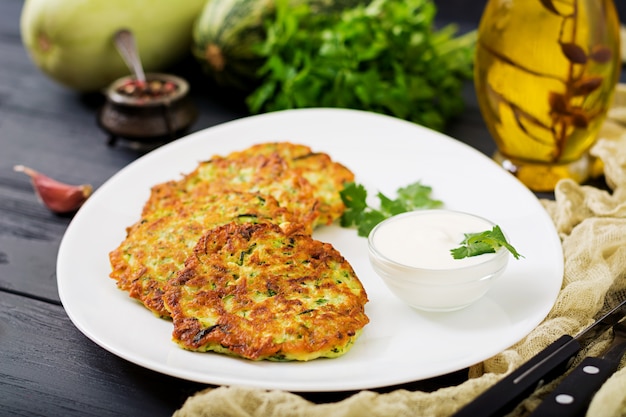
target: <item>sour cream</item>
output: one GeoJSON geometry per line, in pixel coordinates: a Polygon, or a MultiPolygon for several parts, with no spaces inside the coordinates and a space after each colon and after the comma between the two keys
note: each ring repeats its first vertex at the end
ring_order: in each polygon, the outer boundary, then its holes
{"type": "Polygon", "coordinates": [[[430,269],[455,269],[484,262],[495,254],[488,254],[460,259],[454,259],[451,254],[451,249],[459,247],[464,239],[466,233],[477,233],[492,229],[494,225],[486,219],[460,212],[443,210],[431,210],[410,213],[393,217],[378,228],[372,236],[372,242],[378,252],[389,260],[411,267],[430,269]]]}
{"type": "Polygon", "coordinates": [[[383,280],[392,293],[408,304],[416,308],[429,311],[451,311],[466,307],[485,295],[495,280],[502,275],[508,265],[509,253],[503,248],[499,248],[495,253],[485,254],[455,260],[450,251],[460,246],[467,233],[478,233],[492,229],[495,225],[486,219],[466,213],[446,210],[421,210],[395,216],[380,223],[373,229],[368,238],[369,256],[370,262],[374,270],[383,280]]]}

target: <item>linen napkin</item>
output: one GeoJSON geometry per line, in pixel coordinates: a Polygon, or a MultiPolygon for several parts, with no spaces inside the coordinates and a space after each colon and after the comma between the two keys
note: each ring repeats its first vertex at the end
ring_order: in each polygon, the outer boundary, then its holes
{"type": "MultiPolygon", "coordinates": [[[[449,416],[529,359],[563,334],[575,335],[591,323],[617,301],[626,297],[626,86],[620,84],[612,109],[597,142],[589,153],[596,159],[597,173],[603,173],[608,189],[578,184],[570,180],[561,180],[555,190],[555,200],[542,200],[542,204],[551,216],[562,241],[564,260],[564,276],[561,290],[551,311],[540,325],[519,342],[491,358],[469,368],[467,381],[429,393],[398,389],[388,393],[361,391],[339,402],[324,404],[315,404],[293,393],[276,390],[265,390],[240,386],[225,386],[207,389],[192,396],[174,413],[174,417],[358,417],[364,416],[379,417],[449,416]]],[[[607,417],[626,416],[626,360],[623,360],[618,371],[602,387],[594,397],[587,414],[591,417],[607,417]]],[[[513,417],[528,415],[559,381],[558,377],[555,381],[540,388],[509,414],[513,417]]],[[[612,335],[608,332],[579,354],[572,367],[581,361],[585,355],[598,355],[610,342],[612,335]]]]}

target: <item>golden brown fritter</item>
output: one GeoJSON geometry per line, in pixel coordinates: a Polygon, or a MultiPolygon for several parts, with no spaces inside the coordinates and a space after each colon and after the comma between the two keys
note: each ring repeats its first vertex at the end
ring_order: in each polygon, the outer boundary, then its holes
{"type": "Polygon", "coordinates": [[[178,276],[168,283],[164,299],[174,321],[173,340],[185,349],[197,351],[213,351],[255,360],[309,360],[321,357],[337,357],[348,351],[369,320],[363,311],[368,296],[349,263],[329,244],[315,240],[307,234],[285,231],[273,224],[239,224],[231,223],[210,230],[201,238],[178,276]]]}
{"type": "Polygon", "coordinates": [[[116,280],[119,288],[129,292],[130,296],[139,300],[156,315],[162,317],[169,317],[169,313],[164,307],[162,297],[165,283],[179,272],[200,237],[210,228],[230,222],[270,222],[294,228],[292,216],[271,197],[258,194],[221,190],[220,192],[173,200],[168,205],[152,211],[150,217],[144,217],[138,222],[127,229],[127,236],[123,242],[109,254],[112,270],[110,277],[116,280]]]}
{"type": "Polygon", "coordinates": [[[201,162],[194,171],[184,176],[181,180],[162,183],[152,188],[150,197],[146,203],[142,215],[146,217],[151,217],[153,212],[180,199],[193,199],[225,189],[248,192],[256,192],[274,197],[280,205],[290,211],[299,222],[311,232],[319,215],[318,207],[319,203],[313,193],[313,188],[309,182],[296,171],[290,168],[282,157],[276,154],[270,155],[256,155],[228,158],[216,156],[208,161],[201,162]]]}
{"type": "Polygon", "coordinates": [[[341,216],[345,209],[340,194],[346,183],[354,181],[354,174],[343,165],[332,160],[328,154],[319,152],[313,152],[311,148],[307,146],[288,142],[270,142],[254,145],[244,150],[231,153],[226,158],[236,158],[249,157],[255,155],[268,155],[277,154],[285,160],[289,166],[302,176],[312,185],[314,195],[319,201],[319,215],[314,226],[330,224],[341,216]]]}

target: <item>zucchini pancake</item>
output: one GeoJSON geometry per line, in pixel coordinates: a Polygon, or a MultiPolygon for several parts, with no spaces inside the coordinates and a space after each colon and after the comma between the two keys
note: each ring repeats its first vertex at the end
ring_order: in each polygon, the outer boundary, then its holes
{"type": "Polygon", "coordinates": [[[156,315],[162,317],[169,317],[169,312],[164,308],[162,297],[165,285],[183,266],[198,240],[207,229],[230,222],[270,222],[286,225],[292,225],[292,218],[289,212],[280,206],[272,197],[251,193],[221,191],[194,199],[178,200],[154,213],[150,218],[143,218],[127,230],[127,236],[120,246],[108,254],[113,271],[110,276],[117,281],[118,287],[129,292],[130,296],[139,300],[156,315]]]}
{"type": "Polygon", "coordinates": [[[247,156],[236,158],[227,158],[216,156],[207,161],[201,162],[194,171],[186,175],[180,180],[167,182],[153,187],[150,197],[144,208],[143,215],[150,217],[154,211],[173,203],[181,198],[192,199],[224,189],[239,191],[256,192],[274,197],[281,205],[289,210],[303,226],[307,227],[311,233],[319,214],[318,207],[319,203],[313,192],[313,187],[308,181],[294,170],[290,169],[285,160],[276,154],[247,156]]]}
{"type": "Polygon", "coordinates": [[[363,311],[368,296],[349,263],[330,244],[317,241],[312,236],[314,228],[334,223],[345,210],[340,194],[345,184],[354,180],[353,173],[324,153],[314,152],[307,146],[282,141],[257,144],[225,156],[216,155],[198,164],[194,170],[175,179],[155,185],[143,207],[139,221],[127,228],[125,240],[109,254],[112,271],[110,275],[119,287],[159,317],[173,320],[173,340],[183,348],[196,351],[212,351],[254,360],[309,360],[321,357],[337,357],[347,352],[369,320],[363,311]]]}
{"type": "Polygon", "coordinates": [[[307,234],[286,232],[275,224],[240,224],[230,223],[207,232],[199,241],[181,273],[169,283],[164,299],[167,307],[171,312],[174,325],[173,338],[182,348],[199,351],[214,351],[256,360],[309,360],[321,357],[338,357],[347,351],[368,321],[363,309],[368,297],[349,263],[330,244],[317,241],[307,234]]]}

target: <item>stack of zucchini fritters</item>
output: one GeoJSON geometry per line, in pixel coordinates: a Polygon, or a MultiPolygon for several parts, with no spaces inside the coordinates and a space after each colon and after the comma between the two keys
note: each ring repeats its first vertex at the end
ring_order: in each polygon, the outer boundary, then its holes
{"type": "Polygon", "coordinates": [[[312,231],[318,226],[331,224],[341,216],[345,207],[339,194],[345,183],[355,180],[352,172],[323,153],[315,153],[307,146],[283,142],[256,144],[247,149],[201,162],[194,171],[180,178],[154,186],[138,222],[128,228],[126,239],[109,255],[112,268],[111,276],[119,287],[141,302],[156,315],[174,321],[173,340],[186,350],[213,351],[255,360],[307,360],[323,357],[337,357],[347,352],[369,320],[363,310],[368,296],[351,266],[335,248],[312,238],[312,231]]]}

